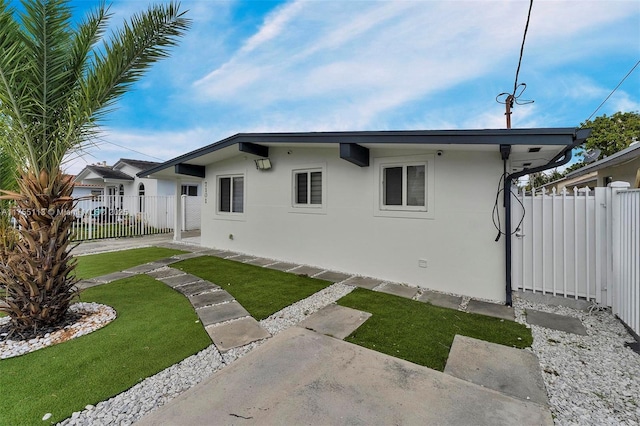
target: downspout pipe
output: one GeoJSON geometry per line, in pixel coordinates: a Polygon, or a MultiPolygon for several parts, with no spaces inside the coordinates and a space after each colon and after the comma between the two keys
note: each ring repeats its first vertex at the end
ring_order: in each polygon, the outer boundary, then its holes
{"type": "Polygon", "coordinates": [[[573,142],[546,164],[510,174],[505,177],[503,189],[505,210],[505,234],[506,238],[505,251],[505,256],[506,300],[505,304],[512,307],[512,245],[511,236],[512,232],[511,209],[511,188],[513,181],[528,174],[544,171],[565,165],[572,159],[572,150],[584,143],[591,133],[591,129],[578,129],[573,137],[573,142]]]}

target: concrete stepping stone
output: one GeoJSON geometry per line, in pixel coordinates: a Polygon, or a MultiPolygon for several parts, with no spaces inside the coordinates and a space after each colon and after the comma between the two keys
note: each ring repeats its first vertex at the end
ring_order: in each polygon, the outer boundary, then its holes
{"type": "Polygon", "coordinates": [[[126,269],[124,272],[129,272],[138,274],[150,272],[150,271],[161,268],[161,267],[165,266],[164,264],[157,262],[151,262],[126,269]]]}
{"type": "Polygon", "coordinates": [[[311,315],[299,323],[298,326],[329,336],[337,338],[342,340],[348,336],[355,330],[361,326],[372,314],[367,312],[362,311],[334,304],[331,304],[311,315]]]}
{"type": "Polygon", "coordinates": [[[302,265],[297,267],[296,268],[288,272],[298,275],[305,275],[310,277],[324,271],[324,269],[322,269],[306,265],[302,265]]]}
{"type": "Polygon", "coordinates": [[[581,321],[577,318],[539,311],[535,310],[527,309],[525,310],[527,323],[556,330],[581,335],[587,335],[587,331],[581,321]]]}
{"type": "Polygon", "coordinates": [[[169,242],[166,242],[162,243],[154,244],[154,246],[184,251],[192,252],[201,249],[201,247],[192,245],[176,243],[169,242]]]}
{"type": "Polygon", "coordinates": [[[207,306],[219,304],[225,302],[229,302],[235,299],[229,293],[223,290],[218,290],[205,293],[189,296],[189,299],[194,308],[198,309],[207,306]]]}
{"type": "Polygon", "coordinates": [[[175,287],[173,288],[186,296],[190,296],[194,295],[215,289],[221,288],[207,281],[202,280],[197,282],[192,283],[175,287]]]}
{"type": "Polygon", "coordinates": [[[226,303],[197,309],[196,311],[201,320],[202,324],[206,327],[206,326],[240,318],[250,316],[250,314],[237,302],[226,303]]]}
{"type": "Polygon", "coordinates": [[[275,261],[271,259],[261,258],[256,258],[245,262],[248,264],[250,264],[258,266],[264,266],[269,265],[275,263],[275,261]]]}
{"type": "Polygon", "coordinates": [[[450,375],[485,387],[522,400],[548,406],[548,402],[545,385],[541,376],[538,357],[527,351],[459,335],[455,335],[444,372],[450,375]]]}
{"type": "MultiPolygon", "coordinates": [[[[223,258],[232,260],[234,258],[242,255],[241,253],[231,252],[233,251],[228,251],[226,252],[221,254],[219,257],[223,257],[223,258]]],[[[214,256],[216,256],[215,254],[214,256]]]]}
{"type": "Polygon", "coordinates": [[[161,268],[163,269],[156,270],[152,272],[148,272],[147,275],[157,279],[167,278],[185,274],[184,273],[184,272],[177,269],[171,268],[161,268]]]}
{"type": "MultiPolygon", "coordinates": [[[[152,263],[163,265],[161,266],[166,266],[175,263],[176,263],[181,259],[178,259],[174,257],[168,257],[162,259],[156,260],[152,263]]],[[[193,253],[188,253],[191,254],[193,253]]]]}
{"type": "Polygon", "coordinates": [[[398,296],[406,298],[411,299],[418,293],[418,288],[392,283],[385,283],[375,289],[377,291],[398,296]]]}
{"type": "Polygon", "coordinates": [[[431,291],[424,291],[417,299],[418,301],[430,303],[435,306],[437,306],[457,310],[462,302],[462,297],[439,293],[431,291]]]}
{"type": "Polygon", "coordinates": [[[299,265],[292,263],[283,262],[280,262],[266,266],[267,268],[282,271],[287,271],[294,268],[299,265]]]}
{"type": "Polygon", "coordinates": [[[513,321],[515,320],[515,314],[513,308],[508,306],[499,304],[471,299],[467,307],[467,312],[473,313],[500,318],[513,321]]]}
{"type": "Polygon", "coordinates": [[[76,287],[80,290],[104,284],[101,282],[90,279],[86,279],[88,280],[83,280],[79,281],[76,283],[76,287]]]}
{"type": "Polygon", "coordinates": [[[224,353],[234,348],[246,345],[250,343],[270,337],[270,333],[261,326],[254,318],[248,317],[220,325],[206,327],[205,329],[220,352],[224,353]]]}
{"type": "Polygon", "coordinates": [[[372,290],[379,285],[383,283],[383,281],[378,279],[367,277],[356,276],[350,278],[344,282],[344,284],[352,286],[360,287],[372,290]]]}
{"type": "Polygon", "coordinates": [[[195,282],[203,280],[201,278],[190,274],[185,274],[181,275],[164,278],[162,278],[159,280],[172,287],[179,286],[195,282]]]}
{"type": "Polygon", "coordinates": [[[100,283],[110,283],[110,282],[125,278],[131,277],[132,276],[136,274],[129,272],[115,272],[113,273],[108,274],[98,277],[92,278],[92,280],[100,283]]]}
{"type": "Polygon", "coordinates": [[[245,255],[241,255],[239,256],[234,257],[230,260],[233,260],[239,262],[246,262],[250,260],[252,260],[256,258],[255,256],[245,255]]]}
{"type": "Polygon", "coordinates": [[[203,252],[188,252],[190,253],[186,253],[172,256],[173,258],[178,260],[179,261],[197,257],[201,257],[204,255],[203,252]]]}
{"type": "Polygon", "coordinates": [[[339,282],[343,281],[351,277],[351,275],[339,272],[333,271],[326,271],[322,273],[315,276],[313,277],[315,278],[336,283],[339,282]]]}
{"type": "Polygon", "coordinates": [[[231,255],[236,253],[234,253],[230,252],[230,251],[218,249],[208,249],[210,250],[206,250],[198,252],[201,256],[212,256],[219,257],[223,258],[231,255]]]}

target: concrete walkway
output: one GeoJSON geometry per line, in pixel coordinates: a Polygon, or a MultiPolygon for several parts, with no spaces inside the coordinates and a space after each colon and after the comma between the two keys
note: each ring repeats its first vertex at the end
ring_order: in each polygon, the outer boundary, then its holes
{"type": "Polygon", "coordinates": [[[543,405],[513,397],[443,373],[298,327],[292,327],[274,337],[261,346],[142,419],[138,425],[375,425],[502,425],[521,424],[552,425],[553,421],[549,409],[543,405]]]}

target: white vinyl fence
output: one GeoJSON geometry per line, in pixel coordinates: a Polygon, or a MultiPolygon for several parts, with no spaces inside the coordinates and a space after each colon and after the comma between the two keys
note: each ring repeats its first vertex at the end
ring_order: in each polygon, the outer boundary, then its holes
{"type": "Polygon", "coordinates": [[[156,234],[170,232],[173,228],[173,221],[175,201],[173,196],[130,196],[110,195],[93,197],[78,200],[74,213],[76,219],[72,228],[75,235],[75,240],[83,240],[156,234]]]}
{"type": "Polygon", "coordinates": [[[640,334],[640,202],[640,190],[631,190],[618,193],[621,215],[619,224],[621,239],[618,252],[614,258],[618,260],[618,264],[613,266],[619,271],[614,278],[619,285],[614,287],[613,302],[612,306],[614,314],[618,315],[636,334],[640,334]]]}
{"type": "Polygon", "coordinates": [[[512,237],[512,271],[513,287],[523,291],[590,300],[607,306],[638,334],[640,334],[640,259],[638,230],[640,219],[640,190],[627,190],[628,184],[614,181],[611,187],[568,191],[534,193],[528,196],[522,191],[512,202],[512,220],[514,224],[522,223],[512,237]]]}
{"type": "MultiPolygon", "coordinates": [[[[73,213],[76,219],[72,228],[76,240],[84,240],[148,235],[172,232],[174,227],[175,196],[129,196],[111,195],[107,196],[88,197],[78,200],[73,213]]],[[[189,230],[200,229],[200,197],[192,197],[182,196],[183,221],[182,230],[189,230]]]]}

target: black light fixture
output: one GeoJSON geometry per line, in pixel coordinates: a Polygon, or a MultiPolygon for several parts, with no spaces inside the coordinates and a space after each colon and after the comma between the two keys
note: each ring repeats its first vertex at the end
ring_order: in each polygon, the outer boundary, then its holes
{"type": "Polygon", "coordinates": [[[267,170],[271,169],[272,165],[269,158],[260,158],[262,159],[258,159],[254,160],[256,165],[257,170],[267,170]]]}

